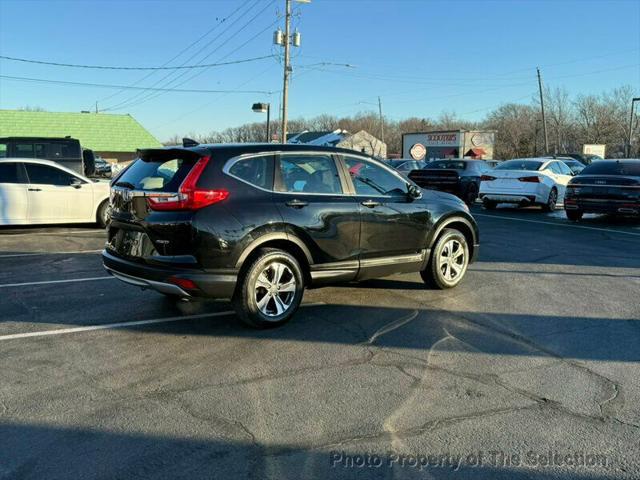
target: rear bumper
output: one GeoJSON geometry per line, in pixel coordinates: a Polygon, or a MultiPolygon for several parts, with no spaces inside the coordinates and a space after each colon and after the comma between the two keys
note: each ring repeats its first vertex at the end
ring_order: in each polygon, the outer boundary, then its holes
{"type": "Polygon", "coordinates": [[[226,298],[231,298],[235,289],[238,272],[233,270],[211,271],[171,268],[141,264],[118,257],[104,250],[102,254],[104,268],[115,277],[124,282],[145,289],[152,289],[162,293],[186,298],[193,297],[226,298]],[[186,288],[177,284],[178,280],[186,280],[195,283],[196,288],[186,288]]]}
{"type": "Polygon", "coordinates": [[[530,204],[537,203],[546,203],[539,194],[533,193],[517,193],[512,194],[496,193],[485,193],[481,192],[478,197],[482,200],[490,200],[499,203],[513,203],[517,204],[530,203],[530,204]]]}
{"type": "Polygon", "coordinates": [[[565,199],[565,210],[579,210],[586,213],[597,213],[623,215],[631,215],[640,216],[640,203],[629,202],[627,201],[593,199],[595,200],[577,199],[565,199]]]}

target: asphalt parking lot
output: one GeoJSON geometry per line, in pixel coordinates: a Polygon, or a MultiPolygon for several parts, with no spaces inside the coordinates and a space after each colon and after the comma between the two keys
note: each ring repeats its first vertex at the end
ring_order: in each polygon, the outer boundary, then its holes
{"type": "Polygon", "coordinates": [[[122,284],[104,273],[99,254],[105,233],[92,227],[2,229],[0,240],[0,478],[186,478],[388,478],[595,479],[640,478],[640,223],[592,216],[575,226],[564,219],[563,212],[544,214],[536,210],[501,209],[491,212],[473,209],[481,228],[481,256],[459,288],[445,292],[425,290],[416,274],[306,292],[304,305],[291,324],[273,331],[252,331],[238,324],[227,302],[171,303],[159,295],[122,284]]]}

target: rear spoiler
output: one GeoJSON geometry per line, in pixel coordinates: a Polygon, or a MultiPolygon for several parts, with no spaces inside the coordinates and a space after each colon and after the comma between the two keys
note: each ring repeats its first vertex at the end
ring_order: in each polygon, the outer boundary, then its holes
{"type": "Polygon", "coordinates": [[[170,160],[174,158],[180,158],[196,160],[204,155],[193,151],[178,147],[175,148],[167,148],[145,149],[138,149],[136,153],[140,159],[144,160],[157,159],[163,159],[170,160]]]}

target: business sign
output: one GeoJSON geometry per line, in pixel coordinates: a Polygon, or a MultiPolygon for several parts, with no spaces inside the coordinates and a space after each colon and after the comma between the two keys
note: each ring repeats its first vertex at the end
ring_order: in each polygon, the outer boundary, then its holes
{"type": "Polygon", "coordinates": [[[416,143],[411,147],[410,152],[411,157],[415,160],[422,160],[426,155],[427,150],[425,146],[424,145],[420,143],[416,143]]]}
{"type": "Polygon", "coordinates": [[[423,136],[425,136],[424,145],[427,147],[460,147],[460,132],[452,132],[444,133],[428,133],[423,136]]]}
{"type": "Polygon", "coordinates": [[[604,159],[605,157],[605,153],[606,145],[602,144],[584,144],[583,147],[583,154],[591,154],[599,156],[604,159]]]}

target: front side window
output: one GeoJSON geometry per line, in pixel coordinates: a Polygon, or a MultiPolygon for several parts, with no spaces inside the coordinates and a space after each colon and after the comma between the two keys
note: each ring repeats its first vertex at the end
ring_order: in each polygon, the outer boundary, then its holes
{"type": "Polygon", "coordinates": [[[329,155],[283,155],[278,158],[279,173],[281,181],[280,191],[296,193],[335,194],[343,194],[337,169],[333,158],[329,155]]]}
{"type": "Polygon", "coordinates": [[[345,157],[345,162],[354,185],[357,195],[390,196],[406,195],[407,189],[407,184],[395,175],[383,168],[370,162],[351,157],[345,157]]]}
{"type": "Polygon", "coordinates": [[[57,168],[45,165],[26,163],[26,169],[30,184],[36,184],[62,186],[67,186],[71,185],[73,179],[77,178],[70,174],[57,168]]]}
{"type": "Polygon", "coordinates": [[[7,144],[5,143],[0,143],[0,158],[6,158],[7,156],[7,144]]]}
{"type": "Polygon", "coordinates": [[[237,161],[230,168],[228,173],[252,185],[266,189],[270,189],[273,177],[273,156],[259,156],[261,157],[249,158],[237,161]]]}

